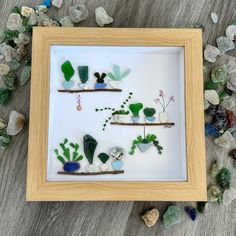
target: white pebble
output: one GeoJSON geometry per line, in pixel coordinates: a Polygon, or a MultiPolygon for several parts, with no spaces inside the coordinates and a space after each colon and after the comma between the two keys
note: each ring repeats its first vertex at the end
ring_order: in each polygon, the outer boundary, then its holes
{"type": "Polygon", "coordinates": [[[218,15],[216,13],[212,12],[211,14],[211,18],[214,24],[215,22],[215,25],[218,21],[218,15]]]}
{"type": "Polygon", "coordinates": [[[215,62],[217,57],[220,53],[219,49],[216,47],[211,45],[207,45],[204,51],[204,56],[205,60],[209,61],[210,62],[215,62]]]}
{"type": "Polygon", "coordinates": [[[99,6],[101,7],[96,8],[95,11],[95,17],[97,24],[101,27],[102,27],[107,24],[109,24],[113,22],[113,18],[108,15],[103,7],[99,6]]]}
{"type": "Polygon", "coordinates": [[[236,26],[234,25],[229,25],[226,29],[226,34],[227,38],[229,38],[231,40],[235,40],[236,32],[236,26]]]}

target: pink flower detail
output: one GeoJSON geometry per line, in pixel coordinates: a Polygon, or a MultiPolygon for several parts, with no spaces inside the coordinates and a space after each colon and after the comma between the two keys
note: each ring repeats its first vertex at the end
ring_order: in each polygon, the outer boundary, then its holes
{"type": "Polygon", "coordinates": [[[164,93],[163,90],[160,90],[159,92],[159,96],[162,97],[164,97],[164,93]]]}
{"type": "Polygon", "coordinates": [[[170,99],[170,101],[174,102],[174,96],[171,96],[170,99]]]}

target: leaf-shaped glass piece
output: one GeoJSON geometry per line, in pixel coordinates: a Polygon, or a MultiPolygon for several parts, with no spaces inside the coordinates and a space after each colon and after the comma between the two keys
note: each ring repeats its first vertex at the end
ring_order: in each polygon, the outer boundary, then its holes
{"type": "Polygon", "coordinates": [[[117,80],[116,79],[112,73],[110,72],[106,75],[113,80],[117,80]]]}
{"type": "Polygon", "coordinates": [[[93,137],[89,135],[85,135],[83,139],[84,148],[84,152],[86,157],[88,160],[89,164],[92,164],[93,162],[94,153],[97,146],[97,142],[93,137]]]}
{"type": "Polygon", "coordinates": [[[138,116],[140,111],[143,107],[143,104],[141,103],[133,103],[135,104],[130,104],[129,107],[130,111],[132,112],[134,116],[138,116]]]}
{"type": "Polygon", "coordinates": [[[113,67],[114,75],[116,79],[117,80],[121,80],[121,77],[120,79],[121,75],[121,71],[119,66],[115,65],[113,67]]]}
{"type": "Polygon", "coordinates": [[[128,74],[132,71],[130,69],[126,69],[121,75],[121,79],[122,79],[127,76],[128,76],[128,74]]]}
{"type": "Polygon", "coordinates": [[[70,61],[66,60],[68,61],[66,61],[61,65],[61,69],[64,75],[65,80],[68,81],[71,79],[74,74],[75,71],[74,70],[72,65],[70,61]]]}
{"type": "Polygon", "coordinates": [[[87,82],[89,78],[88,73],[88,66],[78,66],[78,71],[80,79],[82,83],[86,83],[87,82]]]}
{"type": "Polygon", "coordinates": [[[100,159],[103,164],[105,164],[109,158],[109,155],[105,153],[100,153],[98,156],[99,160],[100,159]]]}

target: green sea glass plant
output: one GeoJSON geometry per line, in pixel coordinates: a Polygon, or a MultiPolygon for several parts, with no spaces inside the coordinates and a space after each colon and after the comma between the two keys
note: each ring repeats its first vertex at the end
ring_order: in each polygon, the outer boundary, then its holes
{"type": "Polygon", "coordinates": [[[130,104],[129,107],[129,108],[132,113],[134,117],[138,117],[139,115],[140,110],[143,108],[143,104],[141,103],[132,103],[134,104],[130,104]]]}
{"type": "Polygon", "coordinates": [[[148,117],[153,117],[156,112],[157,111],[153,108],[145,108],[143,111],[145,116],[148,117]]]}
{"type": "Polygon", "coordinates": [[[79,151],[79,145],[76,143],[69,143],[67,137],[62,144],[61,142],[59,145],[60,146],[62,151],[62,155],[60,154],[58,149],[55,149],[54,151],[56,155],[58,160],[64,165],[67,162],[77,162],[83,159],[83,156],[79,154],[78,149],[79,151]],[[73,150],[71,154],[71,149],[73,150]]]}
{"type": "Polygon", "coordinates": [[[97,146],[97,141],[91,136],[87,134],[88,135],[85,135],[83,139],[84,147],[84,151],[85,155],[88,160],[89,164],[93,164],[93,161],[95,150],[97,146]]]}
{"type": "Polygon", "coordinates": [[[78,66],[78,71],[80,79],[83,84],[87,82],[89,78],[89,73],[88,66],[78,66]]]}
{"type": "Polygon", "coordinates": [[[113,72],[114,73],[110,72],[106,75],[111,79],[115,81],[120,81],[129,74],[131,70],[129,69],[127,69],[122,72],[120,68],[121,67],[117,65],[113,65],[113,72]]]}
{"type": "Polygon", "coordinates": [[[64,77],[66,81],[70,81],[70,80],[74,74],[75,72],[72,65],[70,61],[66,60],[68,61],[66,61],[61,65],[61,69],[64,75],[64,77]]]}

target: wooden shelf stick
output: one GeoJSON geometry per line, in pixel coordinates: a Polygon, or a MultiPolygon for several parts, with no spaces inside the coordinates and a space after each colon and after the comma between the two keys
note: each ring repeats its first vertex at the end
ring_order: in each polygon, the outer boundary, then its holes
{"type": "Polygon", "coordinates": [[[109,123],[112,125],[128,126],[172,126],[176,123],[171,122],[169,123],[124,123],[114,122],[109,123]]]}
{"type": "Polygon", "coordinates": [[[65,172],[61,171],[57,173],[63,175],[83,175],[81,176],[85,175],[83,176],[92,175],[96,175],[111,174],[123,174],[124,172],[124,170],[115,170],[117,171],[112,171],[96,172],[65,172]]]}
{"type": "Polygon", "coordinates": [[[69,93],[82,93],[97,92],[122,92],[122,90],[120,89],[89,89],[85,90],[87,89],[79,90],[65,90],[62,89],[58,90],[58,92],[69,93]]]}

